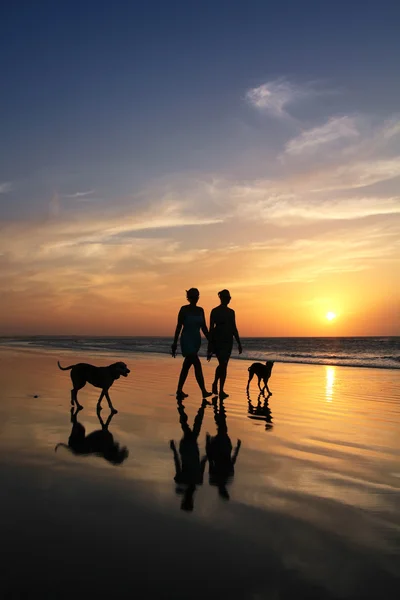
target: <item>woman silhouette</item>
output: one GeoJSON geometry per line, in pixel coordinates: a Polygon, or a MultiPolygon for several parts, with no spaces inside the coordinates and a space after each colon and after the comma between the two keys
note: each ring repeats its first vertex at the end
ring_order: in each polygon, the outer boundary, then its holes
{"type": "Polygon", "coordinates": [[[229,291],[225,289],[218,293],[220,300],[220,306],[216,307],[211,311],[210,320],[210,330],[207,357],[208,361],[214,353],[218,360],[218,367],[216,368],[214,381],[212,387],[212,394],[218,395],[218,380],[220,384],[219,395],[222,400],[229,396],[223,391],[227,373],[227,366],[231,355],[234,337],[238,345],[239,354],[242,354],[242,347],[236,325],[234,310],[230,309],[228,305],[231,299],[229,291]]]}
{"type": "Polygon", "coordinates": [[[201,343],[200,329],[208,341],[208,330],[206,325],[204,312],[203,308],[197,306],[200,294],[198,288],[190,288],[186,293],[189,304],[182,306],[179,312],[177,324],[173,343],[171,347],[171,354],[175,359],[177,348],[177,344],[180,333],[182,332],[180,339],[181,349],[184,359],[178,383],[177,392],[177,398],[183,398],[188,396],[182,390],[191,366],[194,366],[196,380],[202,392],[203,398],[213,395],[206,390],[204,380],[201,364],[198,355],[201,343]]]}

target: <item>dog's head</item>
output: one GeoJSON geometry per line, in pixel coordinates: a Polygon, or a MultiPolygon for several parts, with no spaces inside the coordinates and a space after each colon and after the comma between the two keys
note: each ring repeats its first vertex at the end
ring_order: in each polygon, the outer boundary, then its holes
{"type": "Polygon", "coordinates": [[[130,370],[124,362],[117,362],[111,365],[110,364],[110,368],[113,373],[114,379],[118,379],[121,375],[125,377],[130,373],[130,370]]]}
{"type": "Polygon", "coordinates": [[[266,366],[268,369],[270,373],[271,373],[274,363],[273,361],[266,361],[266,366]]]}

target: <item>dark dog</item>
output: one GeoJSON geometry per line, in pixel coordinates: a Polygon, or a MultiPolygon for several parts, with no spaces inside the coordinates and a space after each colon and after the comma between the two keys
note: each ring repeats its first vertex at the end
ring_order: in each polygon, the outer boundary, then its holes
{"type": "Polygon", "coordinates": [[[269,395],[272,395],[272,391],[271,393],[268,386],[268,381],[271,375],[272,370],[274,363],[273,361],[267,361],[265,364],[257,362],[252,364],[248,369],[249,373],[249,379],[247,385],[247,391],[249,390],[249,386],[251,381],[256,374],[258,378],[258,385],[261,392],[264,392],[266,388],[269,395]],[[260,383],[262,379],[265,387],[261,388],[260,383]]]}
{"type": "Polygon", "coordinates": [[[110,410],[117,412],[113,406],[108,391],[115,380],[122,376],[126,377],[130,372],[127,366],[124,362],[117,362],[106,367],[98,367],[85,363],[80,363],[63,368],[58,361],[58,367],[62,370],[71,370],[71,378],[73,385],[71,392],[71,405],[75,404],[79,408],[83,408],[79,403],[77,397],[78,391],[88,383],[102,390],[97,405],[97,409],[101,411],[101,402],[104,396],[106,397],[110,410]]]}

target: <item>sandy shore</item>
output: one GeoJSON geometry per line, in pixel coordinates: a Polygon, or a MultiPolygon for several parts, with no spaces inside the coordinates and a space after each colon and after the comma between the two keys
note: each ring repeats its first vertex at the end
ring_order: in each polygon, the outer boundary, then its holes
{"type": "MultiPolygon", "coordinates": [[[[276,364],[269,384],[273,394],[265,407],[253,380],[249,403],[246,393],[248,361],[230,362],[226,389],[230,395],[223,406],[204,405],[191,373],[186,388],[189,396],[179,408],[174,393],[182,359],[159,355],[103,356],[3,348],[0,353],[1,412],[2,550],[6,598],[24,598],[39,590],[42,598],[57,598],[139,594],[151,598],[215,598],[226,597],[256,600],[267,598],[379,598],[385,586],[384,599],[396,598],[399,591],[400,503],[400,372],[387,370],[276,364]],[[129,456],[117,466],[103,457],[74,455],[64,446],[53,452],[59,442],[67,444],[71,430],[69,373],[57,369],[57,358],[64,364],[82,361],[103,365],[124,359],[132,370],[130,377],[116,381],[110,395],[118,411],[108,427],[120,449],[127,448],[129,456]],[[206,435],[229,437],[233,453],[239,439],[241,444],[234,468],[223,486],[215,484],[215,472],[210,474],[210,463],[205,464],[204,477],[191,495],[193,511],[181,510],[185,485],[174,481],[176,470],[170,443],[174,439],[179,460],[180,441],[186,424],[192,429],[196,414],[202,421],[197,441],[200,460],[205,454],[206,435]]],[[[84,408],[76,418],[88,434],[101,428],[95,409],[98,391],[88,385],[79,394],[84,408]]],[[[209,388],[216,364],[202,363],[209,388]]],[[[106,404],[102,414],[105,422],[108,415],[106,404]]]]}

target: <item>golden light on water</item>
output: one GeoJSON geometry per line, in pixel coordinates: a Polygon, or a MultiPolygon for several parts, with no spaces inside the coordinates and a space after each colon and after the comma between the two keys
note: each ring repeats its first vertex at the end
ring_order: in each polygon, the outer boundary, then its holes
{"type": "Polygon", "coordinates": [[[326,401],[328,402],[332,402],[333,396],[333,392],[335,377],[335,367],[331,366],[327,366],[326,369],[326,401]]]}

